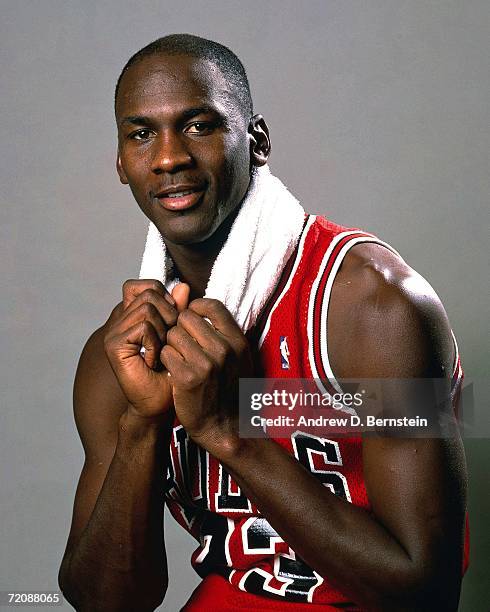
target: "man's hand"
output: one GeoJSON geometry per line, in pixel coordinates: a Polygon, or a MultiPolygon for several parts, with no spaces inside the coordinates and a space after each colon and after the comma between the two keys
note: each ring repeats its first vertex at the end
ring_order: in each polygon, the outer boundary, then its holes
{"type": "Polygon", "coordinates": [[[139,416],[152,417],[164,414],[173,406],[172,392],[167,371],[163,369],[159,358],[160,352],[166,341],[168,329],[176,324],[179,312],[187,306],[189,291],[188,285],[178,284],[170,295],[158,280],[127,280],[123,286],[123,300],[114,310],[108,322],[109,330],[104,339],[105,352],[112,368],[129,403],[139,416]],[[141,354],[141,347],[145,348],[144,355],[141,354]]]}
{"type": "Polygon", "coordinates": [[[238,378],[252,376],[252,363],[249,345],[247,340],[229,312],[222,303],[216,300],[203,298],[194,300],[178,317],[177,325],[167,332],[167,343],[161,351],[161,360],[170,375],[176,415],[192,439],[217,457],[238,438],[237,428],[238,378]]]}

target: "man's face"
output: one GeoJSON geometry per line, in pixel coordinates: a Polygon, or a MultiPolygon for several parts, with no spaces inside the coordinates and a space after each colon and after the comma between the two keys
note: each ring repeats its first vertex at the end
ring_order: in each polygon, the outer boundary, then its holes
{"type": "Polygon", "coordinates": [[[145,58],[130,67],[121,80],[116,106],[116,117],[118,128],[118,172],[122,182],[129,185],[138,204],[146,216],[153,221],[165,239],[175,244],[190,244],[205,241],[237,207],[245,195],[250,179],[250,135],[248,131],[248,122],[239,111],[238,104],[220,70],[208,61],[185,56],[167,56],[160,54],[145,58]]]}

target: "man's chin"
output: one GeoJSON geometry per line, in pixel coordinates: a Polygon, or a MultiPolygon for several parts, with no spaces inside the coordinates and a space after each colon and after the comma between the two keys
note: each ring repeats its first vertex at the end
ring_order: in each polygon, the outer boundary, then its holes
{"type": "Polygon", "coordinates": [[[210,216],[204,208],[199,208],[180,215],[167,216],[160,218],[156,215],[152,215],[152,220],[160,232],[165,241],[177,246],[200,246],[204,249],[208,246],[211,251],[215,250],[216,244],[223,244],[240,209],[240,205],[232,207],[218,206],[210,216]]]}
{"type": "Polygon", "coordinates": [[[175,223],[173,227],[162,227],[157,224],[156,225],[165,242],[168,242],[177,246],[190,246],[203,244],[211,238],[217,229],[213,226],[209,227],[204,227],[201,225],[194,226],[193,224],[183,223],[182,222],[181,227],[175,227],[175,223]]]}

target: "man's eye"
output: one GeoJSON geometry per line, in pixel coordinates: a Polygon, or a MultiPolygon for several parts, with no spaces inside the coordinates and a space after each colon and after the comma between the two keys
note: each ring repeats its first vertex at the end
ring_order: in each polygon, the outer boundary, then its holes
{"type": "Polygon", "coordinates": [[[129,137],[135,140],[146,140],[150,138],[152,134],[151,130],[147,129],[141,129],[134,132],[129,137]]]}
{"type": "Polygon", "coordinates": [[[184,131],[188,134],[192,134],[205,135],[211,133],[213,129],[214,125],[208,122],[196,122],[187,126],[184,131]]]}

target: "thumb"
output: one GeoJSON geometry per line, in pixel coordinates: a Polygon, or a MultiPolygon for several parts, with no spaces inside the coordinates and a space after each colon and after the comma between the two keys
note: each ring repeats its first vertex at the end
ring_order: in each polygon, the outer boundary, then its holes
{"type": "Polygon", "coordinates": [[[182,312],[184,310],[188,307],[190,292],[190,288],[188,284],[184,283],[179,283],[172,290],[171,294],[175,301],[178,312],[182,312]]]}

